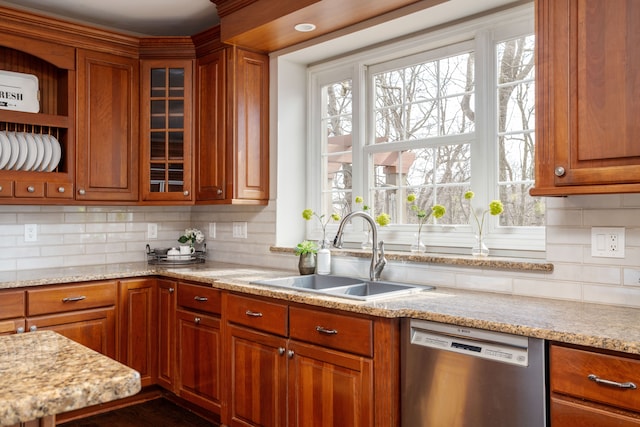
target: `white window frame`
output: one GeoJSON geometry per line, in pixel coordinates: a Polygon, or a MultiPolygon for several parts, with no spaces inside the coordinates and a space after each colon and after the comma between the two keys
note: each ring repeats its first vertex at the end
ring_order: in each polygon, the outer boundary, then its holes
{"type": "MultiPolygon", "coordinates": [[[[346,79],[353,80],[353,196],[360,195],[367,199],[372,174],[364,169],[369,153],[402,148],[402,143],[366,145],[366,138],[373,133],[373,119],[367,121],[367,114],[372,111],[372,84],[369,80],[369,75],[409,60],[411,56],[438,57],[471,49],[475,55],[475,107],[476,117],[474,133],[445,137],[450,140],[454,138],[471,139],[472,174],[470,185],[475,194],[474,205],[483,206],[491,200],[498,198],[498,167],[491,167],[497,156],[496,97],[497,78],[496,74],[495,45],[500,41],[534,33],[534,7],[518,7],[434,31],[390,43],[327,62],[314,65],[308,69],[308,118],[307,159],[308,180],[307,205],[320,212],[322,180],[321,151],[322,130],[320,126],[320,92],[324,85],[346,79]]],[[[485,230],[486,242],[494,254],[510,256],[543,257],[545,246],[545,227],[497,227],[498,219],[487,215],[485,230]]],[[[432,251],[468,254],[475,237],[471,225],[430,225],[424,239],[432,251]]],[[[389,249],[408,250],[416,226],[402,224],[379,228],[379,235],[389,249]]],[[[361,221],[347,228],[344,241],[356,247],[361,242],[365,225],[361,221]]],[[[316,221],[309,221],[306,238],[319,239],[322,233],[316,221]]],[[[329,223],[326,236],[332,238],[337,225],[329,223]]]]}

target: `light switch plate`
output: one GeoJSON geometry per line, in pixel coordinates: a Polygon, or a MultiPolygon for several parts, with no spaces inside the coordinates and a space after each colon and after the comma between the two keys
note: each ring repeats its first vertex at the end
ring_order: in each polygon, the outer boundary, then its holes
{"type": "Polygon", "coordinates": [[[247,222],[233,222],[232,229],[232,234],[233,238],[242,238],[246,239],[247,237],[247,222]]]}
{"type": "Polygon", "coordinates": [[[625,254],[625,227],[592,227],[591,236],[591,253],[593,257],[620,258],[624,258],[625,254]]]}
{"type": "Polygon", "coordinates": [[[209,223],[209,238],[214,239],[216,238],[216,223],[209,223]]]}

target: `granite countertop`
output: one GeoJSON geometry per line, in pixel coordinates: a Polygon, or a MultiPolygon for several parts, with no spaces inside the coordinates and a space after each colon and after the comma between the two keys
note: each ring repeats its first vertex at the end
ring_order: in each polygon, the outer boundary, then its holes
{"type": "Polygon", "coordinates": [[[178,268],[174,268],[137,263],[67,269],[34,270],[27,272],[17,272],[13,281],[7,281],[0,277],[0,289],[42,285],[47,284],[158,275],[177,279],[194,281],[216,288],[317,306],[388,318],[409,317],[509,333],[636,354],[640,354],[640,326],[638,309],[632,308],[484,292],[477,292],[436,286],[435,290],[421,292],[417,294],[368,302],[361,302],[300,291],[250,284],[256,280],[297,275],[296,271],[264,268],[211,262],[178,268]]]}
{"type": "Polygon", "coordinates": [[[0,336],[0,426],[11,425],[134,395],[141,389],[140,376],[138,372],[60,335],[52,331],[40,331],[28,333],[0,336]]]}

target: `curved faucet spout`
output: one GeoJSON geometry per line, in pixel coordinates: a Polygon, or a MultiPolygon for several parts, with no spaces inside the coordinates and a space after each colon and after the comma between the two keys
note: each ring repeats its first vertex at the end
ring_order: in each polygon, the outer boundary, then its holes
{"type": "Polygon", "coordinates": [[[337,232],[332,245],[337,248],[341,248],[342,246],[343,235],[345,224],[350,221],[354,217],[361,217],[369,223],[372,233],[373,244],[372,247],[372,255],[370,269],[370,280],[374,281],[379,280],[382,271],[387,262],[384,256],[384,244],[381,240],[378,245],[377,237],[377,228],[374,219],[368,214],[362,211],[354,211],[344,216],[339,225],[337,232]],[[379,246],[381,257],[378,253],[378,246],[379,246]]]}

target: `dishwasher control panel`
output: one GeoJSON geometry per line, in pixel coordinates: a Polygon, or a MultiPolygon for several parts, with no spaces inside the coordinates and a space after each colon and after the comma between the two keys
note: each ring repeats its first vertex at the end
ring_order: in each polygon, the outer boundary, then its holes
{"type": "Polygon", "coordinates": [[[528,366],[528,338],[504,333],[483,330],[418,320],[411,320],[411,344],[420,346],[466,354],[472,357],[476,357],[523,366],[528,366]]]}

